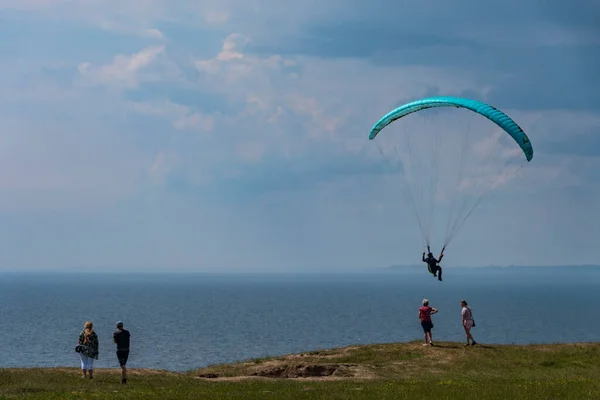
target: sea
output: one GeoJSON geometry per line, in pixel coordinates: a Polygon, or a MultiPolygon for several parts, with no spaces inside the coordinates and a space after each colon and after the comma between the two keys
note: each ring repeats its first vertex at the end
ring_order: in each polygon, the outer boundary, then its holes
{"type": "Polygon", "coordinates": [[[79,359],[74,350],[78,336],[86,321],[92,321],[100,341],[100,353],[95,368],[118,368],[112,336],[116,321],[122,320],[133,338],[128,367],[184,371],[211,365],[264,357],[354,345],[422,340],[423,336],[417,313],[423,298],[440,311],[433,316],[433,341],[464,341],[464,333],[461,326],[460,300],[465,299],[472,308],[476,326],[472,332],[477,342],[488,344],[520,344],[600,341],[600,320],[597,309],[600,304],[600,267],[511,267],[445,268],[442,282],[438,281],[423,268],[398,267],[348,272],[240,273],[144,273],[0,272],[0,367],[38,367],[79,366],[79,359]]]}

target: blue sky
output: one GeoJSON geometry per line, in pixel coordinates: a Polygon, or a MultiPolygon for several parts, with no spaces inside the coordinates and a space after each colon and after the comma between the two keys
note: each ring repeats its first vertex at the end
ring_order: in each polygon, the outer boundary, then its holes
{"type": "Polygon", "coordinates": [[[464,95],[486,101],[510,114],[527,132],[535,148],[535,159],[499,194],[474,212],[446,253],[447,265],[526,265],[600,264],[597,248],[600,239],[600,27],[597,22],[600,6],[591,2],[538,1],[438,1],[432,2],[331,0],[326,2],[274,0],[167,1],[139,0],[77,2],[62,0],[0,0],[0,269],[98,268],[232,270],[344,269],[416,263],[424,246],[412,214],[391,189],[372,153],[373,143],[366,140],[373,122],[400,103],[429,95],[464,95]]]}

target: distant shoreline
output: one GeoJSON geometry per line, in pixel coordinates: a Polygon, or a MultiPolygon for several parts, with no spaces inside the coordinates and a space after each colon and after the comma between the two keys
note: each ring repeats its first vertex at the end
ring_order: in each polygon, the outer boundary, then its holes
{"type": "MultiPolygon", "coordinates": [[[[465,269],[495,269],[514,268],[518,269],[541,268],[571,269],[576,268],[600,268],[600,265],[590,264],[588,265],[529,265],[525,266],[517,265],[498,265],[476,266],[445,265],[446,267],[456,269],[454,268],[465,269]]],[[[405,269],[417,268],[421,269],[424,268],[424,264],[422,265],[393,265],[386,267],[382,267],[389,269],[398,269],[407,268],[405,269]]]]}
{"type": "MultiPolygon", "coordinates": [[[[378,273],[388,271],[422,271],[426,269],[425,265],[412,264],[414,265],[398,265],[358,268],[318,268],[269,270],[242,270],[238,269],[226,270],[196,270],[192,268],[180,269],[176,268],[170,269],[130,269],[95,267],[78,267],[58,269],[0,269],[0,278],[4,275],[67,275],[81,275],[85,274],[104,275],[129,275],[133,274],[150,276],[155,275],[175,274],[180,275],[216,275],[220,276],[251,275],[277,275],[328,274],[346,274],[355,273],[359,274],[370,273],[378,273]]],[[[455,270],[486,271],[502,269],[522,270],[541,269],[565,270],[570,269],[600,269],[600,265],[591,264],[587,265],[503,265],[469,266],[445,264],[444,268],[455,270]]]]}

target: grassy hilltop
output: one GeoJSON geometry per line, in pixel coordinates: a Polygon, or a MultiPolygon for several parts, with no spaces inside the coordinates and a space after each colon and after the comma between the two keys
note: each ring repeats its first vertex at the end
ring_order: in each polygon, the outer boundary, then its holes
{"type": "Polygon", "coordinates": [[[252,360],[234,364],[212,366],[184,373],[139,369],[130,371],[127,385],[119,385],[120,369],[97,370],[93,381],[81,379],[78,368],[24,369],[0,369],[0,399],[277,399],[301,398],[306,399],[403,399],[600,399],[600,343],[515,346],[503,345],[480,345],[468,348],[458,343],[440,343],[433,347],[423,347],[420,342],[406,343],[354,346],[343,348],[252,360]]]}

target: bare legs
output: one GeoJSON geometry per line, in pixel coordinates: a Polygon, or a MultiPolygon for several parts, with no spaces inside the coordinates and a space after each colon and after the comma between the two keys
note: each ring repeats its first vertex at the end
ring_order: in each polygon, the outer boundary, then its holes
{"type": "Polygon", "coordinates": [[[425,342],[423,346],[433,346],[432,339],[432,334],[430,330],[428,333],[427,331],[424,335],[425,342]]]}
{"type": "Polygon", "coordinates": [[[471,333],[470,332],[471,327],[467,324],[463,324],[463,327],[465,331],[466,339],[466,345],[475,345],[477,344],[474,339],[471,333]],[[471,343],[468,341],[471,340],[471,343]]]}
{"type": "Polygon", "coordinates": [[[90,358],[80,353],[81,365],[83,376],[83,378],[87,378],[89,376],[90,379],[93,379],[93,359],[90,358]]]}

